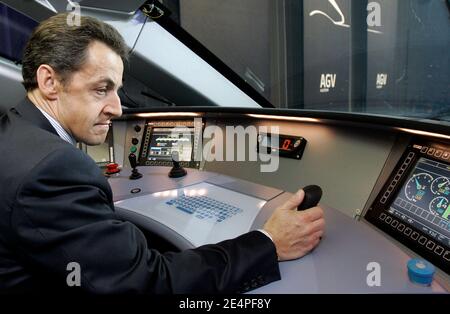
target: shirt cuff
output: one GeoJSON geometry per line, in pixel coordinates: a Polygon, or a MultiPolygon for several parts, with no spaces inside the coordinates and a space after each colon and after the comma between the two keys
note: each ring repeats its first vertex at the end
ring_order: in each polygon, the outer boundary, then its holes
{"type": "Polygon", "coordinates": [[[273,239],[270,234],[266,231],[262,229],[257,229],[257,231],[259,231],[266,235],[273,243],[273,239]]]}

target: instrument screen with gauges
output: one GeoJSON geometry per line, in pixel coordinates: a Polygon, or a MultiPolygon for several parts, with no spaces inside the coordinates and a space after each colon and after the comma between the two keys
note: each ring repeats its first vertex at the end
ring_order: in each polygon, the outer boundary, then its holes
{"type": "Polygon", "coordinates": [[[378,196],[365,215],[365,219],[384,231],[449,274],[450,270],[450,165],[450,147],[444,144],[434,143],[417,143],[410,145],[378,196]]]}

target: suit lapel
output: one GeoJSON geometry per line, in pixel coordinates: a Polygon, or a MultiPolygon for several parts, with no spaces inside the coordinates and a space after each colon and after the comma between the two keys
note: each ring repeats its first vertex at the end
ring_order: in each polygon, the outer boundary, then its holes
{"type": "Polygon", "coordinates": [[[59,136],[56,131],[47,119],[33,103],[26,97],[26,98],[15,107],[10,110],[15,112],[26,120],[39,127],[40,128],[59,136]]]}

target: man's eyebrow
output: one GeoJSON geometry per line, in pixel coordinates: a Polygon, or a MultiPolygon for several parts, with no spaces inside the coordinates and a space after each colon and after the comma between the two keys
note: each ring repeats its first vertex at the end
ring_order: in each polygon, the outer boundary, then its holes
{"type": "MultiPolygon", "coordinates": [[[[114,88],[116,85],[116,84],[112,79],[108,78],[103,78],[96,82],[96,84],[106,83],[107,87],[110,89],[114,88]]],[[[118,88],[120,88],[124,85],[122,84],[123,83],[119,84],[118,88]]]]}

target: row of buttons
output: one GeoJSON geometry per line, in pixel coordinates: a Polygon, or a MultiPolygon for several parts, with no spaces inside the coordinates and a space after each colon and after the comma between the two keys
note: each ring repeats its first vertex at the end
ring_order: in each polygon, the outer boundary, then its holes
{"type": "Polygon", "coordinates": [[[386,191],[380,201],[383,204],[385,204],[395,187],[398,183],[404,172],[408,167],[415,155],[415,153],[411,152],[410,152],[394,178],[386,191]]]}
{"type": "Polygon", "coordinates": [[[421,149],[421,153],[426,154],[430,156],[433,156],[437,158],[441,158],[444,160],[449,160],[450,158],[450,152],[441,150],[441,149],[430,148],[425,146],[424,145],[421,149]]]}
{"type": "MultiPolygon", "coordinates": [[[[172,165],[172,163],[167,161],[147,161],[146,164],[148,166],[168,166],[172,165]]],[[[179,163],[183,166],[186,166],[181,163],[179,163]]]]}
{"type": "Polygon", "coordinates": [[[139,140],[138,137],[140,137],[139,133],[141,132],[142,128],[140,125],[135,125],[133,129],[134,129],[135,133],[133,137],[131,139],[131,145],[129,149],[129,150],[131,154],[135,154],[136,153],[138,149],[137,145],[139,144],[139,140]]]}
{"type": "Polygon", "coordinates": [[[152,122],[147,124],[154,127],[175,127],[180,126],[193,127],[194,125],[194,121],[160,121],[156,122],[152,122]]]}
{"type": "Polygon", "coordinates": [[[446,260],[450,262],[450,250],[445,250],[442,246],[434,244],[435,242],[422,235],[408,227],[406,227],[403,223],[399,222],[395,219],[389,216],[384,213],[380,213],[379,219],[394,228],[401,232],[405,235],[409,237],[413,240],[418,242],[420,245],[424,245],[428,250],[433,251],[436,255],[441,256],[446,260]]]}
{"type": "MultiPolygon", "coordinates": [[[[145,165],[148,166],[171,166],[174,164],[170,161],[146,161],[145,165]]],[[[189,162],[179,162],[179,164],[183,167],[191,167],[191,163],[189,162]]]]}
{"type": "Polygon", "coordinates": [[[150,129],[148,129],[145,136],[144,142],[144,146],[142,150],[142,157],[147,156],[147,150],[149,145],[150,137],[150,129]]]}
{"type": "Polygon", "coordinates": [[[400,207],[412,213],[417,216],[418,216],[443,229],[446,229],[450,231],[450,224],[447,220],[443,219],[442,219],[438,216],[434,215],[431,213],[406,201],[399,198],[399,199],[396,200],[395,204],[400,207]]]}

